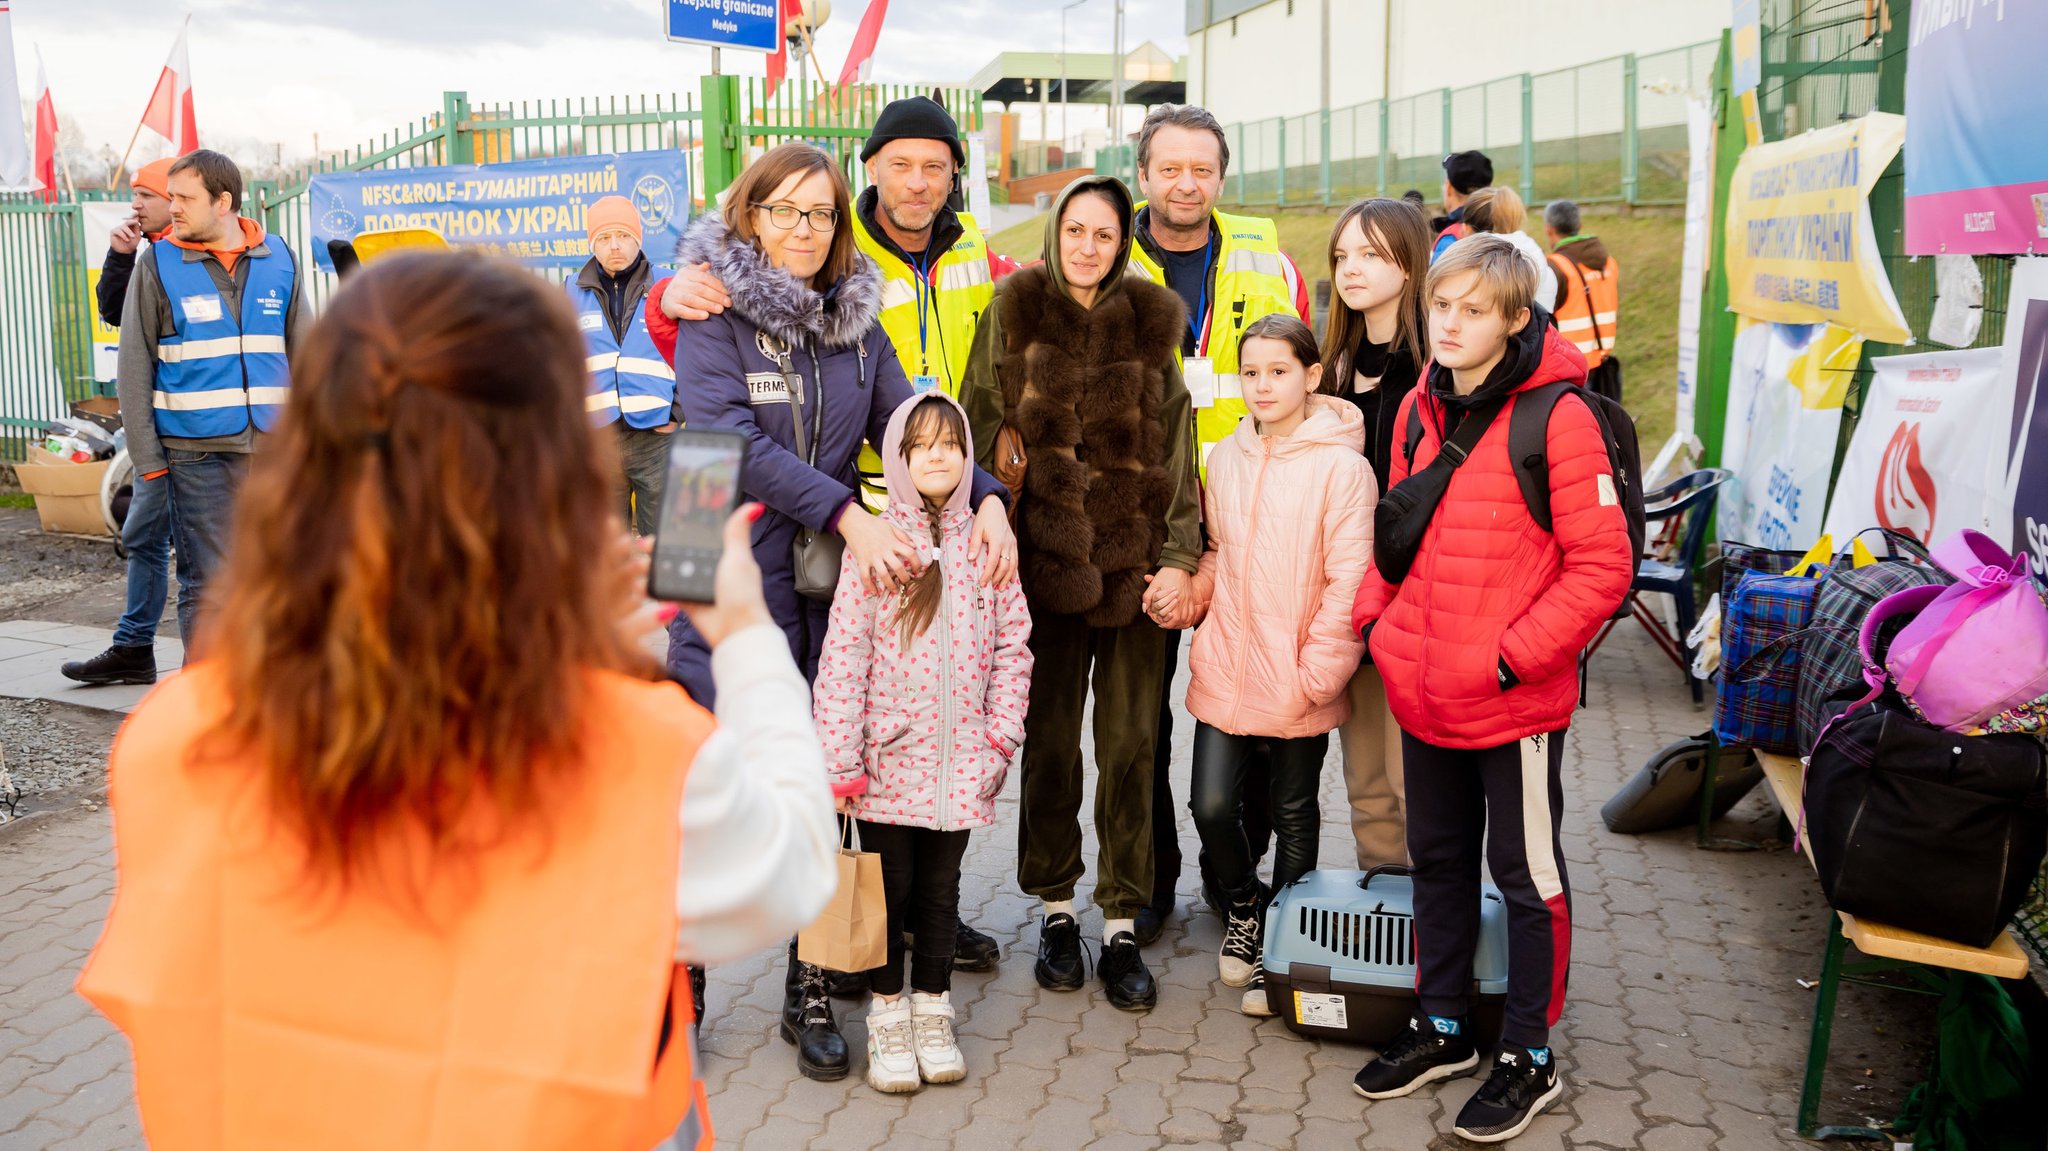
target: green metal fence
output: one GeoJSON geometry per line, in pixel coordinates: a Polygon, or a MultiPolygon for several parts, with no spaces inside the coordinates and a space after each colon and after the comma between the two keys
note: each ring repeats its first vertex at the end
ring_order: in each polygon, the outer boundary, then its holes
{"type": "MultiPolygon", "coordinates": [[[[1718,40],[1657,53],[1614,57],[1552,72],[1516,75],[1470,86],[1225,126],[1232,150],[1224,200],[1254,206],[1333,206],[1363,195],[1394,195],[1411,186],[1434,198],[1442,182],[1441,159],[1448,152],[1477,149],[1493,159],[1496,184],[1515,187],[1529,204],[1565,197],[1584,203],[1683,204],[1686,158],[1685,95],[1710,90],[1718,40]]],[[[1131,147],[1126,145],[1100,151],[1097,169],[1133,178],[1131,147]]]]}
{"type": "Polygon", "coordinates": [[[0,196],[0,458],[17,461],[47,420],[66,414],[68,402],[91,395],[91,328],[93,316],[80,218],[82,211],[77,203],[45,204],[31,197],[0,196]]]}

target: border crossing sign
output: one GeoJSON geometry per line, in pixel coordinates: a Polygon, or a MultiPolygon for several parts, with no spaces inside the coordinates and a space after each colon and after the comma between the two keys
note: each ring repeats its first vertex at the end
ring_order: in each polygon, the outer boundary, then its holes
{"type": "Polygon", "coordinates": [[[668,40],[773,53],[779,45],[779,0],[665,0],[665,32],[668,40]]]}

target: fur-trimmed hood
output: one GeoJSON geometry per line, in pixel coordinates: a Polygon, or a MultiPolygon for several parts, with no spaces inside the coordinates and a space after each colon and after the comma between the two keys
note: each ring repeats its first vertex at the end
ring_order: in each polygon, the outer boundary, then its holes
{"type": "Polygon", "coordinates": [[[738,238],[727,227],[721,215],[709,212],[690,226],[677,246],[677,267],[707,263],[729,292],[736,312],[762,330],[794,346],[814,338],[827,347],[848,347],[859,343],[876,323],[881,305],[881,274],[871,260],[857,252],[855,271],[822,294],[775,265],[755,243],[738,238]]]}

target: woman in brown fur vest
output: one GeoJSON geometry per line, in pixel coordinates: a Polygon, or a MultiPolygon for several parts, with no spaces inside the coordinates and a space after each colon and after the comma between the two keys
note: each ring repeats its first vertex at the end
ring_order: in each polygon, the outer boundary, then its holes
{"type": "Polygon", "coordinates": [[[1079,813],[1083,784],[1081,733],[1093,665],[1099,875],[1093,894],[1105,920],[1100,971],[1111,1003],[1126,1010],[1149,1010],[1158,994],[1130,929],[1150,895],[1153,868],[1151,774],[1166,649],[1156,620],[1176,617],[1201,552],[1191,402],[1175,357],[1186,322],[1184,305],[1172,290],[1127,275],[1134,206],[1121,182],[1099,175],[1070,184],[1051,215],[1044,261],[1004,279],[995,304],[982,318],[961,392],[984,468],[994,467],[999,429],[1006,425],[1020,435],[1027,469],[1016,501],[1022,582],[1034,621],[1030,645],[1037,666],[1026,721],[1018,863],[1020,886],[1045,902],[1036,977],[1046,989],[1075,990],[1082,982],[1081,944],[1072,899],[1083,870],[1079,813]]]}

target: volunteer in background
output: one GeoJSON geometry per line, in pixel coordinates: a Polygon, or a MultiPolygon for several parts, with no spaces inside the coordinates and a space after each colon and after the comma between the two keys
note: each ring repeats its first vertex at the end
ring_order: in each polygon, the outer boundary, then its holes
{"type": "Polygon", "coordinates": [[[1551,251],[1547,260],[1558,278],[1552,306],[1560,332],[1585,355],[1589,372],[1600,365],[1614,346],[1618,334],[1619,264],[1598,236],[1582,232],[1582,216],[1578,204],[1568,200],[1552,201],[1545,210],[1545,232],[1551,251]]]}
{"type": "Polygon", "coordinates": [[[653,536],[661,498],[669,437],[678,425],[675,410],[675,375],[647,332],[645,306],[653,271],[642,250],[642,224],[631,200],[612,194],[592,203],[585,216],[593,256],[565,287],[576,308],[585,343],[590,380],[585,406],[595,424],[617,428],[627,520],[640,536],[653,536]]]}
{"type": "MultiPolygon", "coordinates": [[[[145,477],[138,470],[131,482],[131,500],[121,528],[122,549],[126,555],[127,604],[115,628],[110,648],[87,660],[66,662],[59,670],[65,677],[89,685],[154,684],[157,673],[153,646],[169,590],[173,519],[168,476],[145,477]]],[[[100,317],[109,327],[118,328],[140,245],[164,241],[172,226],[167,180],[174,160],[165,158],[143,166],[132,179],[132,214],[112,231],[96,292],[100,317]]],[[[179,552],[181,599],[187,594],[184,553],[179,552]]]]}
{"type": "Polygon", "coordinates": [[[131,460],[143,479],[170,478],[175,541],[180,561],[179,629],[189,654],[205,639],[195,631],[207,583],[223,564],[236,497],[261,434],[275,427],[289,396],[288,357],[298,335],[302,306],[296,262],[288,245],[271,240],[257,221],[240,216],[243,176],[228,156],[202,148],[175,161],[167,177],[173,229],[166,241],[150,245],[148,260],[138,261],[123,308],[118,360],[118,390],[131,460]]]}
{"type": "Polygon", "coordinates": [[[1447,155],[1442,162],[1445,177],[1441,194],[1445,215],[1429,221],[1434,239],[1430,257],[1432,263],[1441,256],[1451,244],[1472,233],[1464,221],[1463,206],[1471,194],[1492,184],[1494,173],[1491,159],[1479,151],[1464,151],[1447,155]]]}

